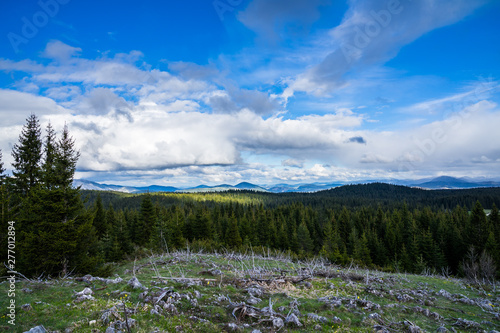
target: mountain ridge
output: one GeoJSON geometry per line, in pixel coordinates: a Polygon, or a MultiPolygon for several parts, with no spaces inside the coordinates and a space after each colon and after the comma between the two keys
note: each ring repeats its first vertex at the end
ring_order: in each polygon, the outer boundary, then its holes
{"type": "Polygon", "coordinates": [[[283,183],[266,186],[253,184],[249,182],[241,182],[235,185],[222,184],[211,186],[202,184],[197,186],[183,188],[171,186],[152,185],[146,186],[127,186],[111,184],[103,184],[84,179],[78,179],[74,180],[74,186],[86,190],[114,191],[128,193],[165,192],[185,192],[189,193],[206,192],[213,192],[246,190],[262,192],[280,193],[303,192],[316,192],[330,189],[346,185],[357,184],[364,184],[377,182],[432,190],[439,189],[462,189],[488,187],[500,187],[500,181],[489,179],[481,179],[479,182],[467,177],[459,178],[447,176],[441,176],[434,178],[428,178],[417,180],[401,180],[393,179],[383,181],[371,180],[351,182],[324,182],[293,184],[289,184],[283,183]]]}

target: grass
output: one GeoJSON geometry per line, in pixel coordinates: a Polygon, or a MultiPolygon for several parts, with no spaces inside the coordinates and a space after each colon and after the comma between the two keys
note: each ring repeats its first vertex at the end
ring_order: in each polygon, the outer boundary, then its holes
{"type": "MultiPolygon", "coordinates": [[[[109,324],[102,319],[106,310],[115,309],[114,322],[119,317],[124,320],[124,304],[130,318],[136,320],[131,332],[218,332],[231,330],[230,324],[236,325],[241,332],[251,332],[254,328],[266,332],[277,332],[280,327],[273,327],[272,317],[261,310],[271,305],[276,317],[285,318],[290,314],[296,314],[301,326],[289,323],[279,331],[300,332],[372,332],[375,327],[383,327],[392,332],[407,332],[412,324],[432,333],[440,327],[466,332],[476,332],[480,329],[488,331],[500,329],[500,292],[493,286],[470,285],[461,279],[405,274],[394,274],[328,265],[319,260],[304,262],[261,256],[226,253],[207,254],[184,251],[148,257],[121,264],[116,269],[116,274],[124,280],[115,284],[95,280],[91,282],[81,281],[74,277],[39,281],[20,279],[16,284],[16,327],[8,324],[7,309],[10,299],[4,296],[0,297],[0,330],[26,331],[40,324],[50,331],[69,332],[104,332],[109,324]],[[94,299],[77,302],[74,294],[90,287],[94,299]],[[145,297],[142,289],[134,289],[126,283],[134,276],[149,290],[145,297]],[[249,297],[248,286],[261,291],[256,304],[247,304],[249,297]],[[176,309],[173,313],[164,309],[171,302],[176,309]],[[251,317],[251,305],[258,311],[257,318],[251,317]],[[159,295],[165,290],[169,294],[158,301],[159,295]]],[[[9,287],[5,280],[0,285],[0,294],[7,295],[9,287]]]]}

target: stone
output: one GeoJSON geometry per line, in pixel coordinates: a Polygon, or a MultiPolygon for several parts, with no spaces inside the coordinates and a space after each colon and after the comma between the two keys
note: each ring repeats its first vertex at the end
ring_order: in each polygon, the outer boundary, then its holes
{"type": "Polygon", "coordinates": [[[285,321],[288,325],[288,323],[292,323],[299,327],[303,326],[302,325],[298,318],[295,314],[291,314],[287,317],[286,317],[285,321]]]}
{"type": "Polygon", "coordinates": [[[255,297],[251,295],[251,296],[247,298],[246,303],[253,305],[260,303],[262,300],[262,299],[255,297]]]}
{"type": "Polygon", "coordinates": [[[45,328],[43,328],[45,327],[41,325],[30,329],[30,330],[23,333],[45,333],[47,332],[45,328]]]}
{"type": "Polygon", "coordinates": [[[22,310],[27,311],[31,311],[33,309],[31,305],[32,304],[27,303],[29,304],[23,304],[21,307],[22,310]]]}
{"type": "Polygon", "coordinates": [[[284,323],[282,319],[280,318],[274,318],[272,322],[273,324],[273,328],[278,330],[282,328],[284,325],[284,323]]]}
{"type": "Polygon", "coordinates": [[[126,283],[134,289],[148,289],[141,284],[137,278],[138,277],[134,277],[126,283]]]}

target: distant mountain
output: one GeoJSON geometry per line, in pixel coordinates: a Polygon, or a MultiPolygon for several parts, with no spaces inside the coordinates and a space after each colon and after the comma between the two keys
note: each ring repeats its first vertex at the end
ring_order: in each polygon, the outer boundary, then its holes
{"type": "Polygon", "coordinates": [[[140,187],[124,186],[116,185],[102,184],[83,179],[74,180],[73,184],[75,187],[79,187],[84,190],[114,191],[128,193],[135,193],[158,192],[175,192],[179,188],[154,185],[145,187],[140,187]]]}
{"type": "Polygon", "coordinates": [[[203,185],[192,188],[183,189],[179,189],[178,192],[219,192],[233,190],[249,190],[263,192],[268,192],[268,190],[260,186],[246,182],[243,182],[233,186],[232,185],[224,184],[213,186],[209,186],[203,185]]]}
{"type": "Polygon", "coordinates": [[[327,190],[349,184],[389,183],[391,184],[422,188],[425,189],[463,189],[485,187],[500,187],[500,181],[487,179],[457,178],[445,176],[434,178],[429,178],[417,180],[399,180],[395,179],[387,180],[373,180],[359,181],[347,183],[319,183],[287,184],[277,184],[266,186],[261,186],[246,182],[242,182],[236,185],[222,184],[213,186],[203,185],[199,185],[195,187],[181,188],[166,186],[153,185],[145,187],[122,186],[118,185],[102,184],[83,179],[74,180],[74,186],[79,186],[85,190],[91,190],[114,191],[129,193],[162,192],[186,192],[190,193],[205,192],[218,192],[234,190],[246,190],[264,192],[280,193],[301,192],[315,192],[327,190]]]}
{"type": "Polygon", "coordinates": [[[242,190],[250,190],[259,191],[263,191],[267,192],[268,190],[260,186],[246,182],[242,182],[234,186],[236,188],[242,190]]]}
{"type": "Polygon", "coordinates": [[[141,193],[146,192],[175,192],[179,190],[178,188],[170,186],[165,186],[151,185],[153,186],[143,187],[137,187],[136,189],[140,191],[141,193]]]}
{"type": "Polygon", "coordinates": [[[478,182],[470,181],[467,179],[461,178],[457,178],[446,176],[441,176],[425,182],[413,184],[412,186],[420,187],[428,189],[464,189],[468,188],[491,187],[500,187],[500,182],[492,181],[484,181],[478,182]]]}

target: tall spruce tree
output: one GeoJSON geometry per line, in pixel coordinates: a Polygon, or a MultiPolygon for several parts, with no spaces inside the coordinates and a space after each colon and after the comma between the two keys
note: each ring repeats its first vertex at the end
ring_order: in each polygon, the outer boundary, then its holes
{"type": "Polygon", "coordinates": [[[470,218],[469,241],[470,244],[475,246],[476,250],[480,253],[484,248],[484,246],[489,234],[487,217],[482,206],[478,200],[476,203],[471,213],[470,218]]]}
{"type": "Polygon", "coordinates": [[[238,249],[242,244],[242,240],[238,229],[238,225],[236,217],[232,215],[229,222],[229,226],[226,232],[226,243],[228,247],[234,249],[238,249]]]}
{"type": "MultiPolygon", "coordinates": [[[[2,225],[7,222],[8,216],[7,211],[8,213],[8,193],[7,188],[5,171],[4,164],[2,158],[2,152],[0,149],[0,225],[2,225]]],[[[8,230],[5,228],[1,229],[4,230],[8,230]]]]}
{"type": "Polygon", "coordinates": [[[105,236],[108,231],[109,227],[106,221],[106,216],[105,211],[100,193],[98,193],[96,201],[94,205],[94,215],[93,224],[96,230],[98,238],[100,239],[105,236]]]}
{"type": "Polygon", "coordinates": [[[41,128],[38,119],[35,114],[31,114],[23,128],[19,138],[19,142],[15,144],[12,151],[12,155],[14,159],[13,165],[13,175],[15,188],[16,192],[22,196],[29,194],[30,190],[34,188],[39,183],[42,172],[41,166],[42,154],[42,147],[41,128]]]}
{"type": "Polygon", "coordinates": [[[6,187],[4,181],[5,176],[4,174],[5,170],[3,166],[2,156],[2,152],[0,149],[0,228],[1,226],[0,235],[0,245],[2,250],[0,250],[0,261],[5,262],[7,258],[7,233],[8,229],[7,218],[7,194],[6,187]]]}
{"type": "Polygon", "coordinates": [[[44,151],[42,167],[42,174],[41,179],[43,187],[50,190],[55,186],[57,186],[57,175],[55,162],[56,162],[57,145],[56,138],[56,133],[49,122],[46,129],[46,133],[43,152],[44,151]]]}
{"type": "Polygon", "coordinates": [[[4,173],[6,171],[4,167],[3,158],[2,152],[0,148],[0,185],[4,184],[3,183],[3,179],[6,177],[4,173]]]}
{"type": "Polygon", "coordinates": [[[154,226],[156,222],[156,216],[154,206],[151,199],[151,195],[148,193],[143,196],[141,201],[140,212],[140,224],[137,230],[131,231],[137,233],[137,244],[145,246],[150,240],[151,234],[154,226]]]}

